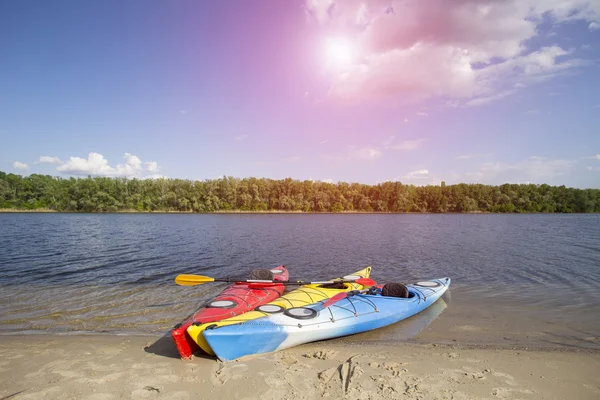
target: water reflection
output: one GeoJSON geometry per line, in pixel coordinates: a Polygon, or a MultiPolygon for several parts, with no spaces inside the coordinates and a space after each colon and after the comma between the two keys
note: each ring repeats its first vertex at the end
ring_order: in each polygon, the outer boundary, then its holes
{"type": "Polygon", "coordinates": [[[375,342],[398,341],[404,341],[415,337],[441,315],[442,312],[449,306],[445,300],[447,293],[439,299],[425,310],[409,318],[379,329],[343,338],[342,340],[348,342],[375,342]]]}

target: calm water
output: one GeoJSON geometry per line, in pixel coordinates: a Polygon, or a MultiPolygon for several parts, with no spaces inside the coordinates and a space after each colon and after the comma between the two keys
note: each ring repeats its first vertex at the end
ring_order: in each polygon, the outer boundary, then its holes
{"type": "Polygon", "coordinates": [[[421,315],[380,330],[343,339],[347,341],[394,341],[401,340],[518,346],[570,346],[600,349],[600,215],[294,215],[0,214],[0,333],[66,333],[99,332],[130,334],[162,334],[224,288],[222,283],[183,288],[174,284],[174,277],[180,273],[193,273],[218,277],[247,275],[254,268],[286,264],[293,278],[329,278],[346,274],[368,265],[373,265],[373,278],[382,283],[391,281],[406,282],[449,275],[453,280],[450,292],[437,304],[421,315]]]}

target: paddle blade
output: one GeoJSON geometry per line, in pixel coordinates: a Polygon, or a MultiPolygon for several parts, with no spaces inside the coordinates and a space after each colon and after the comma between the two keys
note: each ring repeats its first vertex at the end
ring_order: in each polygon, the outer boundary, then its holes
{"type": "Polygon", "coordinates": [[[339,301],[344,299],[347,298],[348,294],[348,292],[341,292],[343,293],[339,293],[329,299],[323,304],[323,308],[329,307],[330,306],[338,302],[339,301]]]}
{"type": "Polygon", "coordinates": [[[210,277],[197,275],[185,274],[180,274],[175,278],[175,282],[179,285],[186,286],[191,286],[200,285],[206,283],[213,282],[216,280],[210,277]]]}
{"type": "Polygon", "coordinates": [[[377,283],[373,280],[369,278],[360,278],[353,282],[353,283],[357,283],[363,286],[368,287],[375,286],[376,284],[377,283]]]}

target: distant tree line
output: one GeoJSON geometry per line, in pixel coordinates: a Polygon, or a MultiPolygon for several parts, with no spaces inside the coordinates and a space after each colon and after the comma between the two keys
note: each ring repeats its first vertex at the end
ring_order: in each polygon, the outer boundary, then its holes
{"type": "Polygon", "coordinates": [[[0,209],[36,210],[43,209],[65,212],[168,211],[191,212],[245,211],[362,212],[414,212],[453,213],[476,212],[525,213],[549,212],[577,213],[600,212],[600,189],[582,189],[530,184],[505,184],[498,186],[475,184],[462,184],[418,187],[397,182],[387,182],[374,185],[340,182],[336,184],[309,180],[301,181],[288,178],[281,180],[250,178],[241,179],[230,177],[201,181],[174,179],[138,179],[95,177],[79,178],[64,178],[35,174],[26,177],[0,172],[0,209]]]}

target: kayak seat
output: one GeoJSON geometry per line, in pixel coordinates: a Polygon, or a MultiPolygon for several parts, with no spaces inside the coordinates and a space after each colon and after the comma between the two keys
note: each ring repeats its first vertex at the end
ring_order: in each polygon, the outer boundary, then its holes
{"type": "Polygon", "coordinates": [[[404,284],[392,282],[393,283],[387,283],[383,286],[382,291],[383,296],[391,297],[404,298],[408,298],[412,297],[408,289],[404,284]]]}
{"type": "Polygon", "coordinates": [[[346,289],[346,285],[342,282],[336,282],[332,283],[330,283],[319,285],[323,288],[332,289],[346,289]]]}
{"type": "Polygon", "coordinates": [[[274,276],[273,272],[271,270],[267,269],[255,269],[251,272],[250,279],[253,280],[273,280],[274,276]]]}

